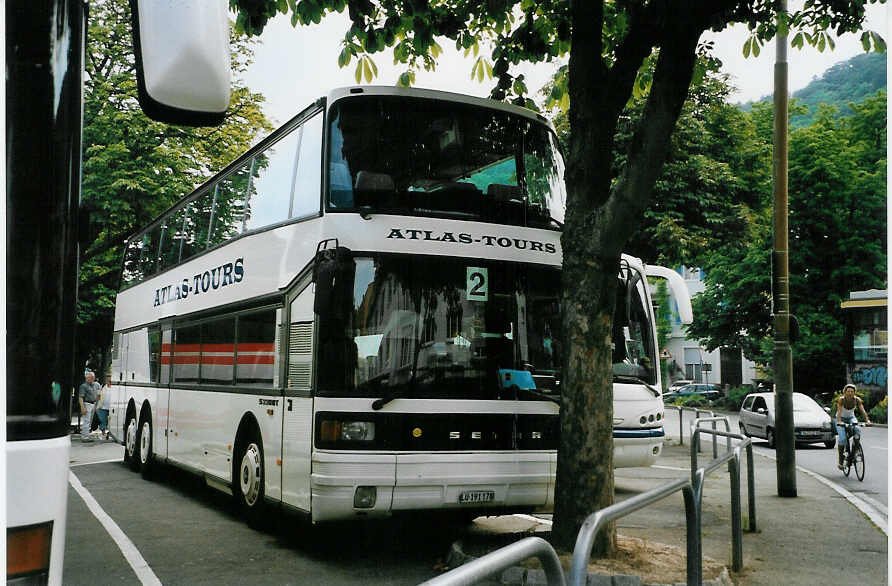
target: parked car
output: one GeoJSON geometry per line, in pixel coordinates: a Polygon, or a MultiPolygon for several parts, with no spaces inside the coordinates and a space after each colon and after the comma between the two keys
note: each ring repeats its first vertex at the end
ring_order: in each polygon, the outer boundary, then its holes
{"type": "MultiPolygon", "coordinates": [[[[830,417],[824,409],[809,396],[799,393],[793,393],[793,418],[795,439],[796,443],[815,443],[822,442],[827,449],[835,447],[836,435],[830,417]]],[[[741,433],[747,436],[767,439],[770,448],[775,448],[775,435],[774,392],[764,392],[747,394],[739,413],[739,425],[741,433]]]]}
{"type": "Polygon", "coordinates": [[[698,396],[711,401],[719,398],[723,396],[722,390],[720,385],[716,384],[693,383],[685,385],[674,391],[671,390],[663,395],[663,401],[691,396],[698,396]]]}
{"type": "Polygon", "coordinates": [[[696,381],[685,379],[681,379],[676,381],[675,381],[668,387],[667,392],[674,392],[687,385],[694,383],[696,381]]]}

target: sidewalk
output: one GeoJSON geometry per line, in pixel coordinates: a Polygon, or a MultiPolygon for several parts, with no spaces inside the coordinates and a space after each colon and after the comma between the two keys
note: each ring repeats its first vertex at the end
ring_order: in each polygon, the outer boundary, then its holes
{"type": "MultiPolygon", "coordinates": [[[[808,474],[797,473],[797,498],[777,497],[776,462],[754,450],[757,532],[743,532],[744,570],[739,574],[730,574],[734,583],[744,585],[809,584],[888,584],[888,539],[881,529],[835,491],[808,474]]],[[[659,543],[669,545],[683,558],[686,544],[685,519],[682,497],[679,493],[618,520],[618,535],[643,539],[656,550],[659,543]]],[[[703,495],[702,532],[703,555],[731,568],[730,481],[726,466],[708,475],[703,495]]],[[[617,469],[615,485],[616,500],[620,501],[690,473],[690,448],[670,439],[655,467],[647,468],[617,469]]],[[[490,537],[494,542],[504,540],[504,532],[548,531],[549,523],[515,517],[479,518],[475,523],[475,530],[490,537]]],[[[741,477],[741,510],[745,529],[747,520],[746,459],[744,455],[741,477]]],[[[712,445],[707,441],[697,463],[701,466],[712,458],[712,445]]],[[[652,574],[643,583],[671,583],[677,581],[670,577],[654,579],[652,574]]],[[[719,454],[725,444],[720,442],[719,454]]]]}

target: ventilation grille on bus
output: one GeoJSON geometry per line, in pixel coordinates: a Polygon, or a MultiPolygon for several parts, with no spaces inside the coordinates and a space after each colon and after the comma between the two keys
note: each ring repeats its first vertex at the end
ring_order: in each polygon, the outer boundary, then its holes
{"type": "Polygon", "coordinates": [[[294,354],[312,354],[312,344],[313,326],[312,322],[297,322],[291,324],[289,343],[290,344],[289,353],[294,354]]]}
{"type": "Polygon", "coordinates": [[[295,322],[290,324],[289,339],[288,388],[295,389],[307,389],[311,387],[313,322],[295,322]]]}

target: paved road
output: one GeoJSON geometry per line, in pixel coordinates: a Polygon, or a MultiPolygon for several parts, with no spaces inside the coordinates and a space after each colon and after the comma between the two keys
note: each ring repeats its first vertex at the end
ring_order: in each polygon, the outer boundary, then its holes
{"type": "MultiPolygon", "coordinates": [[[[861,428],[862,436],[862,443],[865,453],[866,471],[864,481],[858,481],[853,470],[847,479],[836,467],[837,449],[827,450],[822,444],[798,445],[796,451],[796,465],[823,477],[875,506],[884,516],[888,517],[888,429],[884,427],[861,428]]],[[[669,409],[666,413],[666,430],[670,437],[677,439],[679,432],[678,412],[669,409]]],[[[770,449],[764,440],[754,438],[754,449],[762,454],[773,456],[775,451],[770,449]]],[[[728,415],[732,431],[738,432],[738,421],[735,412],[728,415]]],[[[692,417],[691,413],[685,413],[685,429],[692,417]]],[[[712,453],[708,444],[707,452],[712,453]]]]}
{"type": "Polygon", "coordinates": [[[82,444],[74,439],[68,506],[68,524],[63,581],[66,586],[116,584],[158,584],[215,585],[238,584],[381,584],[388,585],[417,584],[438,575],[435,567],[466,528],[431,515],[379,522],[331,524],[314,528],[299,518],[279,514],[260,529],[251,528],[239,518],[228,497],[205,486],[196,477],[163,467],[156,481],[145,481],[120,462],[123,448],[110,444],[82,444]]]}

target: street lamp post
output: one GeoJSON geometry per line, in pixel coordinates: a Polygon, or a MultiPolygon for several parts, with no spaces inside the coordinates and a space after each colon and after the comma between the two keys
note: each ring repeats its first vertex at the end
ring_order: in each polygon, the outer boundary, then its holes
{"type": "Polygon", "coordinates": [[[787,10],[786,0],[779,0],[777,4],[778,22],[776,57],[774,76],[774,236],[772,295],[774,307],[774,338],[775,426],[777,481],[778,496],[797,497],[795,459],[795,444],[792,399],[793,386],[792,355],[790,340],[788,203],[788,155],[787,148],[788,92],[787,33],[780,20],[787,10]]]}

